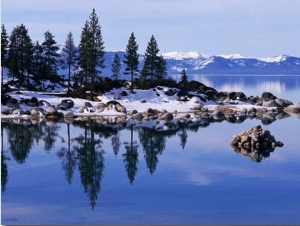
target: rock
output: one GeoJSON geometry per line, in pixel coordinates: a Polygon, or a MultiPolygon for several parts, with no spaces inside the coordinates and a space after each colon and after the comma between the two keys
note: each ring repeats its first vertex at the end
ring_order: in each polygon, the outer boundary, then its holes
{"type": "Polygon", "coordinates": [[[84,106],[83,106],[79,107],[80,108],[76,111],[79,113],[83,113],[87,111],[87,108],[84,106]]]}
{"type": "Polygon", "coordinates": [[[275,101],[279,106],[285,108],[283,107],[287,107],[294,104],[293,103],[293,102],[290,101],[285,99],[284,99],[279,98],[275,99],[275,101]]]}
{"type": "Polygon", "coordinates": [[[131,118],[135,120],[141,121],[144,117],[142,113],[137,113],[133,115],[132,116],[131,118]]]}
{"type": "Polygon", "coordinates": [[[122,96],[128,96],[127,92],[123,90],[120,94],[122,96]]]}
{"type": "Polygon", "coordinates": [[[45,116],[45,113],[43,109],[41,108],[35,108],[30,111],[32,119],[33,118],[40,118],[45,116]]]}
{"type": "Polygon", "coordinates": [[[274,100],[263,100],[262,105],[264,107],[282,107],[274,100]]]}
{"type": "Polygon", "coordinates": [[[7,101],[11,98],[13,98],[11,96],[7,94],[3,94],[2,96],[1,94],[1,101],[2,105],[6,105],[7,101]]]}
{"type": "Polygon", "coordinates": [[[261,97],[266,100],[272,100],[276,99],[276,95],[275,97],[272,93],[268,92],[263,92],[261,97]]]}
{"type": "Polygon", "coordinates": [[[292,105],[290,105],[288,106],[283,109],[285,112],[292,113],[298,113],[299,115],[300,111],[300,102],[292,105]]]}
{"type": "Polygon", "coordinates": [[[133,115],[138,113],[138,111],[136,110],[132,110],[128,112],[129,117],[130,116],[134,116],[133,115]]]}
{"type": "Polygon", "coordinates": [[[24,111],[21,109],[17,109],[13,110],[13,111],[11,115],[16,116],[20,116],[24,114],[24,111]]]}
{"type": "Polygon", "coordinates": [[[40,100],[38,106],[43,107],[47,107],[51,106],[50,103],[44,100],[40,100]]]}
{"type": "Polygon", "coordinates": [[[86,107],[93,107],[93,105],[89,102],[85,102],[84,105],[86,107]]]}
{"type": "Polygon", "coordinates": [[[57,109],[53,106],[50,106],[46,108],[45,112],[49,114],[53,114],[57,113],[57,109]]]}
{"type": "Polygon", "coordinates": [[[115,107],[116,110],[121,113],[127,114],[127,111],[125,107],[120,104],[116,104],[115,107]]]}
{"type": "Polygon", "coordinates": [[[39,106],[39,102],[37,98],[35,97],[30,98],[32,99],[27,99],[24,101],[26,105],[27,105],[31,107],[38,107],[39,106]]]}
{"type": "Polygon", "coordinates": [[[254,161],[260,161],[265,158],[270,156],[270,152],[273,152],[276,147],[282,147],[283,143],[279,141],[276,141],[275,137],[271,134],[269,130],[263,130],[259,124],[258,126],[254,127],[247,131],[242,131],[242,132],[238,134],[233,136],[233,138],[230,144],[233,148],[235,152],[240,153],[251,158],[254,161]]]}
{"type": "Polygon", "coordinates": [[[153,108],[150,108],[146,109],[143,113],[148,116],[151,115],[152,115],[156,114],[155,110],[151,109],[153,108]]]}
{"type": "Polygon", "coordinates": [[[161,120],[166,120],[170,121],[173,120],[174,117],[173,114],[169,113],[166,113],[162,115],[158,118],[161,120]]]}
{"type": "Polygon", "coordinates": [[[60,104],[64,106],[65,106],[66,109],[69,109],[74,107],[74,103],[73,100],[69,99],[65,99],[63,100],[62,100],[60,104]]]}
{"type": "Polygon", "coordinates": [[[6,102],[6,106],[10,108],[19,108],[19,103],[17,99],[13,98],[9,98],[6,102]]]}

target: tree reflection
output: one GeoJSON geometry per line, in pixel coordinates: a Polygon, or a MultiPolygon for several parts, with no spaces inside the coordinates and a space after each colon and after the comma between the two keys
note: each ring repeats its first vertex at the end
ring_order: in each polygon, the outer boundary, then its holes
{"type": "Polygon", "coordinates": [[[7,126],[8,132],[8,142],[10,146],[11,153],[13,157],[18,163],[23,164],[27,158],[33,144],[33,136],[31,132],[30,131],[32,127],[27,126],[22,124],[13,124],[9,123],[7,126]]]}
{"type": "Polygon", "coordinates": [[[130,129],[131,133],[131,137],[130,142],[124,142],[126,152],[127,153],[123,154],[125,165],[126,170],[130,183],[132,184],[135,178],[136,174],[138,170],[137,166],[138,162],[138,146],[136,141],[133,141],[133,126],[131,125],[130,129]]]}
{"type": "Polygon", "coordinates": [[[62,169],[64,170],[66,179],[69,184],[69,186],[72,182],[73,175],[76,168],[76,163],[77,165],[76,158],[76,154],[75,152],[71,150],[71,146],[70,129],[70,125],[69,123],[65,123],[67,124],[67,147],[63,147],[59,150],[57,154],[60,159],[62,159],[62,169]]]}
{"type": "Polygon", "coordinates": [[[75,139],[78,145],[78,146],[73,147],[77,154],[78,164],[78,168],[80,172],[81,183],[82,183],[85,193],[89,196],[90,204],[93,210],[96,203],[98,196],[99,191],[100,193],[100,182],[103,176],[104,166],[104,159],[103,155],[104,151],[101,148],[101,143],[100,139],[95,139],[95,125],[89,126],[85,125],[84,130],[84,134],[79,136],[75,139]]]}
{"type": "Polygon", "coordinates": [[[156,169],[156,168],[158,161],[158,155],[162,153],[165,148],[165,144],[166,140],[164,134],[161,132],[156,131],[155,129],[151,129],[146,127],[139,129],[139,136],[140,142],[143,147],[144,151],[144,157],[148,168],[151,174],[153,174],[156,169]]]}
{"type": "Polygon", "coordinates": [[[9,157],[7,157],[5,151],[4,152],[3,139],[3,127],[1,124],[1,191],[4,192],[6,188],[6,186],[8,179],[8,169],[6,161],[9,160],[9,157]]]}

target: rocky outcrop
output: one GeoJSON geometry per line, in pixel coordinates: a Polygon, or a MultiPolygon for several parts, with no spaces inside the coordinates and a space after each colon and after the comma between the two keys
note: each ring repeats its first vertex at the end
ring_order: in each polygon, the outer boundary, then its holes
{"type": "Polygon", "coordinates": [[[275,137],[271,134],[269,130],[263,130],[261,126],[259,125],[247,131],[244,131],[236,135],[234,135],[232,140],[230,144],[233,148],[235,152],[242,154],[242,155],[250,157],[253,161],[258,162],[262,161],[265,158],[270,156],[270,153],[274,151],[276,147],[282,147],[283,143],[279,141],[276,141],[275,137]]]}

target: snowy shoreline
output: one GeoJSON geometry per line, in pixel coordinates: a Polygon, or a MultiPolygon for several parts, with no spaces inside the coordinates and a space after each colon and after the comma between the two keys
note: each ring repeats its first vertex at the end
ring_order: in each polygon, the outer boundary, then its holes
{"type": "Polygon", "coordinates": [[[180,89],[164,87],[157,87],[149,90],[135,90],[134,94],[124,88],[114,89],[102,95],[97,95],[97,101],[89,101],[85,99],[64,97],[57,96],[53,93],[47,93],[27,91],[6,93],[7,99],[14,99],[17,106],[1,105],[1,118],[6,120],[13,119],[19,119],[40,121],[45,120],[56,120],[63,119],[68,122],[75,120],[87,120],[87,118],[107,118],[103,121],[114,123],[129,121],[140,121],[155,120],[164,121],[187,120],[201,123],[206,120],[238,120],[239,117],[246,117],[255,118],[272,121],[278,119],[293,116],[300,118],[300,103],[294,104],[287,100],[277,98],[263,100],[261,106],[252,104],[238,99],[233,100],[231,99],[213,100],[204,94],[189,91],[187,95],[178,96],[180,89]],[[35,107],[32,101],[37,101],[35,107]],[[282,102],[285,106],[278,106],[282,102]]]}

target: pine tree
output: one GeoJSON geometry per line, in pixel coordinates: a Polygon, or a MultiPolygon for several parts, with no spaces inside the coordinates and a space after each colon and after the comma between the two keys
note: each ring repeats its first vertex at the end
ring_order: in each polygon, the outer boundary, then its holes
{"type": "Polygon", "coordinates": [[[181,78],[180,82],[182,90],[185,91],[187,90],[188,80],[186,73],[186,71],[184,68],[181,74],[181,78]]]}
{"type": "Polygon", "coordinates": [[[131,91],[133,94],[133,77],[137,75],[139,71],[138,67],[139,63],[139,54],[137,53],[138,49],[139,46],[138,46],[133,32],[132,32],[128,42],[126,50],[125,59],[123,62],[127,65],[124,73],[125,75],[130,74],[131,76],[131,91]]]}
{"type": "Polygon", "coordinates": [[[76,61],[76,55],[77,51],[74,44],[74,41],[72,32],[69,32],[66,39],[64,49],[63,47],[63,51],[65,54],[64,58],[63,60],[65,64],[66,62],[68,69],[68,85],[67,89],[68,89],[67,93],[69,94],[70,92],[70,88],[71,70],[74,65],[75,65],[76,61]]]}
{"type": "Polygon", "coordinates": [[[79,64],[80,68],[78,82],[82,84],[87,84],[88,82],[88,78],[92,72],[91,71],[91,66],[92,68],[91,61],[91,54],[92,50],[91,37],[92,35],[90,31],[89,30],[89,25],[87,20],[82,30],[80,43],[79,46],[79,64]]]}
{"type": "Polygon", "coordinates": [[[141,72],[141,79],[147,81],[145,80],[149,80],[153,81],[156,77],[157,73],[156,75],[157,68],[159,64],[159,58],[157,55],[159,51],[159,49],[156,41],[154,35],[152,35],[147,47],[145,55],[144,65],[141,72]]]}
{"type": "Polygon", "coordinates": [[[166,61],[163,57],[162,54],[158,59],[158,64],[156,70],[156,76],[157,80],[161,80],[165,79],[166,75],[167,77],[167,72],[166,61]]]}
{"type": "Polygon", "coordinates": [[[114,59],[113,57],[112,68],[111,70],[113,74],[112,75],[112,79],[117,80],[119,79],[120,72],[121,68],[121,64],[120,59],[118,55],[119,54],[115,54],[114,59]]]}
{"type": "Polygon", "coordinates": [[[43,49],[41,45],[40,45],[38,41],[37,40],[33,47],[33,57],[31,67],[31,72],[35,80],[43,80],[43,72],[46,67],[46,63],[44,58],[43,55],[43,49]]]}
{"type": "Polygon", "coordinates": [[[54,38],[55,37],[50,31],[46,31],[44,34],[45,39],[41,46],[42,46],[44,59],[45,59],[46,67],[44,73],[45,71],[45,75],[44,79],[48,79],[54,83],[56,82],[58,78],[57,71],[57,57],[59,56],[57,53],[58,49],[59,49],[56,42],[54,38]]]}
{"type": "Polygon", "coordinates": [[[2,24],[1,31],[1,79],[1,88],[3,88],[3,68],[7,65],[8,49],[8,37],[4,24],[2,24]]]}
{"type": "Polygon", "coordinates": [[[10,72],[13,76],[13,82],[15,77],[17,77],[19,81],[19,90],[24,83],[25,81],[25,72],[27,72],[27,80],[29,83],[29,74],[32,57],[32,43],[30,37],[26,28],[22,23],[21,25],[14,28],[10,36],[9,41],[8,62],[8,66],[10,70],[10,72]]]}
{"type": "Polygon", "coordinates": [[[86,78],[86,82],[90,76],[91,88],[91,99],[93,99],[94,88],[94,84],[96,80],[101,75],[103,67],[105,69],[104,60],[105,49],[101,31],[101,26],[100,26],[98,17],[96,13],[94,8],[89,17],[89,21],[86,21],[85,25],[82,31],[80,45],[79,44],[80,52],[80,58],[79,63],[83,74],[86,78]]]}

